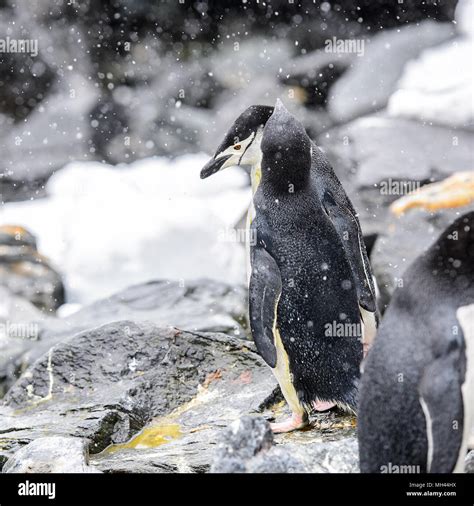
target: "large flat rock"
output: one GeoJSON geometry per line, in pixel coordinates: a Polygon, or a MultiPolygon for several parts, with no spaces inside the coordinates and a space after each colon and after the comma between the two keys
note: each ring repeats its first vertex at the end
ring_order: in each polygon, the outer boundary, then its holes
{"type": "Polygon", "coordinates": [[[93,303],[68,317],[54,318],[35,310],[25,301],[11,295],[4,294],[3,307],[5,321],[11,322],[9,326],[4,326],[5,330],[4,335],[0,334],[0,349],[2,353],[0,361],[0,385],[6,388],[16,379],[18,375],[55,345],[72,335],[103,324],[126,319],[138,322],[150,321],[162,327],[172,327],[185,328],[192,331],[225,332],[245,338],[246,293],[242,287],[236,287],[210,280],[203,280],[180,282],[159,280],[130,287],[110,297],[93,303]],[[14,333],[17,328],[24,331],[19,336],[14,333]],[[26,336],[25,331],[33,332],[26,336]]]}
{"type": "MultiPolygon", "coordinates": [[[[73,335],[58,343],[34,363],[9,390],[0,409],[0,463],[8,461],[7,470],[24,468],[26,460],[32,469],[42,469],[42,464],[36,461],[30,443],[45,437],[79,438],[86,441],[91,456],[85,473],[95,470],[106,472],[208,472],[217,457],[218,445],[224,436],[226,428],[240,418],[248,415],[274,420],[288,416],[288,411],[272,374],[248,340],[220,333],[186,331],[173,328],[163,328],[148,322],[119,321],[73,335]]],[[[297,461],[287,470],[295,472],[349,472],[357,469],[357,456],[354,444],[355,422],[353,417],[336,411],[314,415],[308,430],[275,436],[275,451],[258,468],[260,472],[276,471],[280,452],[290,452],[297,461]]],[[[51,444],[39,445],[38,455],[44,459],[44,451],[51,453],[51,444]]]]}
{"type": "MultiPolygon", "coordinates": [[[[90,439],[90,453],[97,453],[113,443],[124,443],[154,418],[169,415],[179,408],[185,413],[184,405],[196,397],[201,390],[201,398],[215,399],[208,405],[195,401],[200,407],[190,415],[193,424],[199,420],[197,413],[209,424],[219,425],[243,412],[256,409],[274,389],[275,381],[249,342],[222,334],[198,333],[162,328],[152,324],[123,321],[102,326],[76,335],[58,344],[29,368],[7,394],[0,412],[0,448],[4,459],[25,444],[45,435],[73,436],[90,439]]],[[[183,420],[183,432],[187,426],[183,420]]]]}

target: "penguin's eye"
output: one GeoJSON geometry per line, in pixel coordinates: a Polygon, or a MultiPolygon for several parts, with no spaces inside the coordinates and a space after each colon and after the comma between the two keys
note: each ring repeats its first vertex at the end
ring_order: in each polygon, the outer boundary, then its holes
{"type": "Polygon", "coordinates": [[[234,148],[235,150],[239,150],[241,149],[241,145],[240,144],[236,144],[235,146],[234,144],[234,148]]]}

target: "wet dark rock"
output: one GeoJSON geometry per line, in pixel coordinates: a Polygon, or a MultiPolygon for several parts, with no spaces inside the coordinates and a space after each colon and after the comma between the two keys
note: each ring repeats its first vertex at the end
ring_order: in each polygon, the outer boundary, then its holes
{"type": "Polygon", "coordinates": [[[5,464],[2,470],[3,473],[78,473],[99,472],[89,466],[89,457],[87,449],[87,442],[85,439],[57,436],[48,436],[39,438],[24,446],[13,455],[5,464]]]}
{"type": "Polygon", "coordinates": [[[184,282],[158,280],[130,287],[108,298],[93,303],[58,323],[55,328],[50,327],[46,332],[60,336],[102,324],[125,318],[137,321],[151,321],[162,326],[172,326],[196,331],[217,332],[227,332],[241,337],[245,336],[246,293],[242,287],[235,287],[216,281],[204,279],[184,282]]]}
{"type": "Polygon", "coordinates": [[[111,154],[108,149],[108,145],[116,136],[120,135],[123,142],[128,133],[128,121],[126,109],[120,104],[114,101],[112,97],[105,95],[97,103],[90,113],[92,132],[91,138],[95,151],[103,160],[111,160],[111,154]]]}
{"type": "Polygon", "coordinates": [[[41,22],[42,18],[36,15],[39,2],[34,1],[27,4],[19,2],[11,10],[8,25],[2,32],[11,36],[35,41],[38,54],[3,54],[4,60],[0,77],[0,101],[6,103],[6,109],[0,105],[0,110],[8,116],[1,123],[8,125],[0,136],[0,201],[5,202],[44,195],[44,185],[51,174],[73,160],[85,160],[89,158],[90,140],[88,113],[96,97],[96,91],[89,81],[90,62],[84,47],[84,33],[76,26],[68,26],[65,19],[55,18],[53,13],[59,5],[49,2],[51,9],[49,13],[54,19],[54,29],[48,24],[41,22]]]}
{"type": "Polygon", "coordinates": [[[371,259],[373,271],[376,277],[380,293],[380,304],[383,309],[388,303],[395,289],[404,286],[403,274],[412,262],[432,245],[441,233],[461,215],[470,210],[474,209],[474,205],[453,209],[445,209],[432,213],[417,209],[410,210],[399,218],[391,216],[385,229],[378,237],[373,248],[371,259]]]}
{"type": "MultiPolygon", "coordinates": [[[[204,333],[192,333],[175,329],[163,329],[152,324],[121,321],[77,334],[58,344],[34,364],[8,392],[0,412],[1,453],[8,456],[25,444],[47,434],[88,438],[91,442],[90,451],[95,454],[113,443],[124,443],[155,417],[176,417],[176,422],[186,434],[180,441],[179,454],[186,454],[186,437],[195,441],[196,437],[191,429],[204,424],[221,426],[240,413],[255,410],[274,388],[274,379],[248,341],[220,334],[204,333]]],[[[168,466],[178,466],[170,457],[168,466]]],[[[195,451],[192,443],[187,451],[195,451]]],[[[127,466],[126,459],[120,465],[127,466]]]]}
{"type": "Polygon", "coordinates": [[[26,122],[16,124],[0,137],[0,151],[2,163],[0,167],[0,195],[2,202],[19,198],[15,195],[18,191],[23,196],[36,196],[43,193],[42,185],[54,172],[73,160],[87,160],[91,158],[89,141],[90,137],[90,122],[88,116],[90,108],[97,94],[86,79],[76,74],[71,76],[60,85],[42,102],[40,107],[34,109],[29,115],[26,122]]]}
{"type": "Polygon", "coordinates": [[[470,132],[422,124],[411,120],[388,117],[382,114],[357,119],[343,126],[332,129],[319,136],[317,141],[327,155],[360,216],[363,231],[365,235],[374,236],[384,232],[390,220],[388,206],[395,200],[404,194],[397,187],[398,183],[406,184],[413,189],[429,182],[440,180],[458,171],[472,171],[472,158],[471,147],[474,140],[474,134],[470,132]]]}
{"type": "MultiPolygon", "coordinates": [[[[76,333],[107,323],[124,319],[129,319],[137,322],[150,321],[162,327],[172,326],[196,331],[217,332],[225,332],[245,338],[246,295],[243,288],[231,286],[211,280],[198,280],[184,283],[167,281],[155,281],[130,287],[108,298],[96,302],[65,318],[48,318],[42,313],[25,316],[21,321],[32,325],[36,335],[19,339],[12,335],[3,343],[5,366],[0,360],[0,374],[4,370],[3,383],[4,389],[16,379],[18,375],[56,344],[76,333]]],[[[10,321],[15,321],[10,311],[10,321]]]]}
{"type": "MultiPolygon", "coordinates": [[[[241,316],[245,304],[243,294],[221,283],[198,281],[182,287],[179,283],[155,282],[130,288],[111,298],[95,304],[63,320],[56,318],[43,319],[39,324],[40,332],[38,342],[8,338],[7,343],[19,345],[21,358],[6,363],[17,370],[39,356],[8,391],[0,408],[0,463],[4,463],[24,446],[43,437],[85,438],[91,451],[90,466],[104,472],[208,472],[215,459],[215,453],[223,431],[239,418],[252,415],[238,431],[242,464],[248,472],[280,472],[328,471],[328,463],[337,470],[351,469],[358,461],[350,449],[354,433],[352,417],[335,412],[316,414],[309,431],[272,437],[262,416],[272,420],[288,416],[273,376],[236,320],[241,316]],[[206,328],[240,333],[243,338],[202,330],[206,328]],[[102,321],[117,320],[127,316],[134,319],[97,326],[102,321]],[[184,324],[189,330],[178,330],[176,324],[184,324]],[[20,349],[27,341],[31,346],[27,351],[20,349]],[[159,325],[140,320],[159,320],[159,325]],[[324,460],[314,462],[314,455],[324,460]]],[[[32,460],[29,464],[36,470],[41,464],[32,460]]]]}
{"type": "Polygon", "coordinates": [[[14,382],[23,371],[21,368],[22,358],[29,349],[35,345],[39,335],[39,326],[36,322],[45,320],[50,318],[44,313],[40,311],[28,301],[11,293],[8,289],[0,286],[0,397],[1,399],[14,382]]]}
{"type": "Polygon", "coordinates": [[[246,417],[236,420],[221,436],[222,441],[219,446],[210,472],[219,473],[270,472],[277,472],[302,471],[302,466],[286,452],[273,448],[274,440],[270,425],[265,419],[258,417],[246,417]]]}
{"type": "Polygon", "coordinates": [[[253,358],[254,346],[249,344],[246,353],[240,355],[239,360],[246,360],[244,370],[237,376],[229,376],[224,369],[208,375],[196,397],[170,414],[155,419],[146,426],[140,435],[125,445],[118,445],[92,457],[92,464],[105,472],[208,472],[212,468],[214,472],[345,472],[357,469],[357,449],[352,421],[340,413],[316,414],[308,431],[273,436],[268,432],[269,425],[261,416],[273,420],[289,414],[282,407],[281,395],[275,394],[275,381],[269,369],[261,362],[259,356],[255,362],[253,358]],[[148,436],[159,434],[160,438],[148,439],[152,444],[146,445],[148,436]]]}
{"type": "Polygon", "coordinates": [[[222,89],[210,70],[210,65],[197,56],[186,63],[176,62],[173,58],[157,55],[159,67],[150,83],[132,86],[128,83],[116,87],[112,93],[105,93],[91,112],[93,124],[93,143],[99,156],[113,163],[128,161],[154,155],[174,155],[182,153],[199,151],[199,144],[202,130],[206,128],[206,121],[200,121],[203,116],[214,104],[222,89]]]}
{"type": "Polygon", "coordinates": [[[244,417],[232,423],[222,436],[223,441],[220,445],[216,453],[216,457],[211,470],[213,472],[244,472],[246,468],[245,461],[251,459],[261,452],[268,451],[273,445],[273,434],[271,430],[270,425],[265,419],[254,417],[244,417]]]}
{"type": "Polygon", "coordinates": [[[357,442],[353,436],[334,441],[324,441],[315,426],[310,430],[275,436],[275,441],[268,422],[262,418],[256,417],[244,417],[232,423],[220,437],[221,441],[216,452],[215,459],[210,472],[217,473],[243,473],[332,472],[358,472],[358,457],[357,442]]]}
{"type": "Polygon", "coordinates": [[[469,452],[466,457],[465,464],[465,472],[470,473],[474,473],[474,450],[469,451],[469,452]]]}
{"type": "MultiPolygon", "coordinates": [[[[0,52],[0,66],[1,70],[0,77],[0,113],[4,113],[12,117],[16,121],[24,120],[44,99],[49,93],[56,77],[55,72],[41,54],[36,54],[39,48],[38,40],[38,46],[31,45],[32,53],[6,52],[0,52]]],[[[12,40],[31,40],[32,36],[26,27],[19,26],[14,16],[6,16],[3,11],[0,23],[0,31],[4,40],[8,38],[12,40]]]]}
{"type": "Polygon", "coordinates": [[[52,267],[47,259],[38,253],[34,236],[24,228],[16,226],[0,226],[0,285],[5,287],[14,294],[28,300],[38,308],[47,311],[55,311],[65,300],[64,287],[59,273],[52,267]]]}
{"type": "Polygon", "coordinates": [[[441,24],[430,21],[424,21],[417,26],[411,25],[381,32],[364,41],[364,53],[353,59],[351,66],[331,88],[328,108],[331,115],[336,121],[342,123],[352,119],[384,108],[394,90],[406,63],[417,56],[424,49],[444,42],[454,35],[454,28],[452,24],[441,24]]]}
{"type": "Polygon", "coordinates": [[[329,92],[331,87],[334,83],[349,67],[352,61],[356,56],[349,53],[334,53],[326,52],[323,49],[291,59],[278,78],[283,84],[291,86],[299,86],[305,93],[304,103],[308,106],[317,106],[326,105],[329,92]]]}

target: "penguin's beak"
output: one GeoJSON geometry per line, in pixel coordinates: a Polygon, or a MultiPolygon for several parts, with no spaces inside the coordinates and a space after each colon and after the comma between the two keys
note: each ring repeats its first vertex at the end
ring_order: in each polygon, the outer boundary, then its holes
{"type": "Polygon", "coordinates": [[[200,175],[200,179],[204,179],[212,175],[217,172],[222,168],[226,161],[230,159],[232,156],[231,154],[227,155],[221,156],[217,158],[212,158],[202,169],[200,175]]]}

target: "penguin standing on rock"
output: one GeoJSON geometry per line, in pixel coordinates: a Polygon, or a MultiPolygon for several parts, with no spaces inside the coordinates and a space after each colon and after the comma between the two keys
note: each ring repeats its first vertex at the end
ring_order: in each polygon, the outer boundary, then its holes
{"type": "Polygon", "coordinates": [[[467,445],[471,446],[474,417],[474,263],[474,210],[457,219],[425,254],[417,258],[404,274],[405,286],[396,289],[378,332],[376,340],[365,362],[361,385],[358,424],[358,431],[361,471],[377,473],[401,472],[446,473],[463,471],[467,445]]]}
{"type": "Polygon", "coordinates": [[[272,425],[274,432],[286,432],[302,427],[308,423],[308,413],[313,409],[324,411],[336,405],[351,411],[356,410],[360,362],[375,332],[376,320],[375,298],[370,269],[356,215],[338,180],[320,150],[312,143],[301,125],[278,100],[275,108],[252,106],[237,119],[215,156],[202,170],[201,177],[206,177],[229,165],[252,164],[253,201],[249,213],[249,224],[257,241],[250,245],[249,311],[251,331],[258,350],[273,371],[292,412],[291,419],[272,425]]]}

